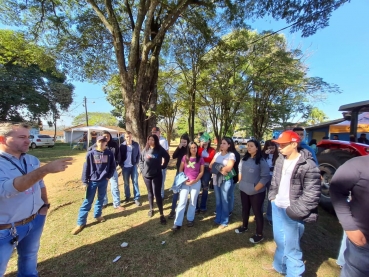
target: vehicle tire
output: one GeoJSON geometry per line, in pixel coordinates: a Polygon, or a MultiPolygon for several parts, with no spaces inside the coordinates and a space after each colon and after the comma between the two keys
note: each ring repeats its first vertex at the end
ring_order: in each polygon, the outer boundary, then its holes
{"type": "Polygon", "coordinates": [[[54,146],[53,144],[52,146],[48,146],[48,148],[53,148],[54,146]]]}
{"type": "Polygon", "coordinates": [[[31,148],[33,149],[37,148],[37,145],[35,143],[31,143],[31,148]]]}
{"type": "Polygon", "coordinates": [[[238,145],[239,144],[238,141],[235,141],[235,145],[238,145]]]}
{"type": "Polygon", "coordinates": [[[324,153],[318,155],[318,159],[320,172],[322,176],[321,184],[321,188],[320,205],[326,210],[330,212],[334,213],[333,205],[332,205],[329,192],[330,182],[336,170],[343,164],[348,160],[354,157],[352,154],[345,152],[341,150],[335,151],[330,150],[332,151],[324,153]]]}

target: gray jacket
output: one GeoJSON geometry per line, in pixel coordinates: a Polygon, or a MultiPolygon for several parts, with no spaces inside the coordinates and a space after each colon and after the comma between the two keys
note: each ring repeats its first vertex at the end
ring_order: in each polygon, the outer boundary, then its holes
{"type": "Polygon", "coordinates": [[[270,179],[270,171],[269,167],[267,163],[264,159],[261,159],[259,164],[256,164],[254,158],[250,158],[246,160],[241,160],[239,167],[239,172],[241,175],[241,179],[239,182],[239,189],[248,195],[254,195],[265,191],[266,189],[265,185],[270,179]],[[262,183],[264,186],[260,190],[256,191],[255,187],[258,183],[262,183]]]}
{"type": "MultiPolygon", "coordinates": [[[[311,153],[307,150],[303,149],[299,152],[301,155],[293,171],[290,183],[290,205],[286,210],[287,215],[292,219],[297,220],[302,220],[306,222],[316,222],[318,215],[317,207],[319,202],[321,181],[320,171],[312,157],[311,153]]],[[[284,160],[284,156],[280,153],[275,165],[272,179],[270,189],[268,196],[269,200],[274,200],[277,196],[282,175],[282,171],[284,160]]]]}

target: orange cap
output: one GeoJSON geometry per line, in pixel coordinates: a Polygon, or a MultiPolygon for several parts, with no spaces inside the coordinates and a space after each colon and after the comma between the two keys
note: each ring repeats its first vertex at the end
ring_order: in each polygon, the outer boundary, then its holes
{"type": "Polygon", "coordinates": [[[294,142],[300,142],[301,140],[298,134],[291,130],[287,130],[289,131],[286,131],[281,134],[280,135],[278,139],[274,140],[271,140],[274,142],[280,144],[294,142]]]}

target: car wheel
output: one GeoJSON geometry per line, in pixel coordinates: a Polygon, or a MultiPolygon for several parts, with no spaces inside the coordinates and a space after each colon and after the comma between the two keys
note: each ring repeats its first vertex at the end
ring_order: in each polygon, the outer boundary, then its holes
{"type": "Polygon", "coordinates": [[[37,148],[36,144],[35,143],[31,143],[31,148],[33,149],[37,148]]]}
{"type": "Polygon", "coordinates": [[[238,141],[235,141],[235,144],[238,145],[239,144],[238,141]]]}
{"type": "Polygon", "coordinates": [[[318,156],[319,167],[322,178],[321,181],[321,188],[320,205],[325,209],[330,212],[334,213],[334,209],[331,201],[329,189],[331,180],[336,170],[349,159],[354,157],[348,153],[345,153],[341,151],[336,152],[332,152],[324,153],[318,156]]]}

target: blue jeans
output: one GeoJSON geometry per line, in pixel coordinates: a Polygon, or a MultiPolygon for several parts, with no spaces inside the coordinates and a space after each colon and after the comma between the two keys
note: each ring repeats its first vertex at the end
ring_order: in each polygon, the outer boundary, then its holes
{"type": "Polygon", "coordinates": [[[231,186],[229,190],[228,199],[228,208],[230,214],[233,211],[234,207],[234,193],[235,185],[234,181],[233,181],[231,186]]]}
{"type": "Polygon", "coordinates": [[[344,266],[345,262],[344,255],[345,249],[346,251],[346,246],[347,236],[345,230],[343,233],[343,237],[342,239],[340,248],[338,257],[336,261],[337,265],[342,266],[344,266]]]}
{"type": "Polygon", "coordinates": [[[354,244],[347,238],[346,243],[346,249],[344,253],[345,263],[341,271],[340,277],[365,277],[369,276],[369,243],[368,243],[362,247],[357,246],[354,244]]]}
{"type": "Polygon", "coordinates": [[[167,168],[163,169],[162,170],[162,182],[161,193],[162,199],[164,199],[164,195],[165,183],[167,168]]]}
{"type": "Polygon", "coordinates": [[[229,191],[232,187],[233,179],[229,179],[231,180],[225,181],[219,186],[214,184],[214,188],[216,203],[216,213],[215,222],[219,224],[227,226],[229,221],[229,191]]]}
{"type": "Polygon", "coordinates": [[[182,226],[184,215],[185,210],[188,198],[188,194],[190,194],[190,202],[188,206],[187,215],[187,220],[190,221],[194,221],[196,206],[197,199],[199,194],[201,185],[201,181],[199,181],[191,186],[190,186],[183,184],[179,193],[179,201],[176,213],[176,217],[173,225],[182,226]]]}
{"type": "Polygon", "coordinates": [[[207,209],[207,202],[209,186],[210,181],[211,177],[211,173],[208,166],[204,168],[204,173],[201,179],[202,193],[201,200],[197,202],[197,206],[196,208],[201,210],[202,211],[206,211],[207,209]],[[200,201],[200,205],[199,203],[200,201]]]}
{"type": "Polygon", "coordinates": [[[133,165],[132,167],[124,167],[122,170],[123,175],[124,187],[125,195],[126,199],[129,199],[131,196],[129,182],[129,177],[131,177],[131,179],[133,187],[133,192],[134,200],[139,200],[140,198],[140,194],[138,182],[138,178],[137,165],[133,165]]]}
{"type": "MultiPolygon", "coordinates": [[[[111,192],[113,200],[113,207],[115,208],[119,206],[120,206],[120,194],[118,180],[118,174],[116,170],[115,171],[113,177],[109,179],[110,183],[111,192]]],[[[108,203],[108,199],[107,192],[104,197],[104,201],[103,204],[105,207],[108,203]]]]}
{"type": "Polygon", "coordinates": [[[293,277],[302,276],[305,270],[305,265],[302,259],[302,251],[300,245],[300,240],[304,232],[305,227],[303,222],[297,221],[290,218],[286,213],[286,209],[277,207],[274,202],[272,202],[273,230],[274,239],[277,246],[274,256],[273,266],[275,270],[282,274],[286,274],[287,277],[293,277]]]}
{"type": "Polygon", "coordinates": [[[104,179],[96,182],[92,181],[90,181],[86,189],[86,196],[84,201],[83,202],[79,212],[77,223],[78,226],[85,225],[86,225],[88,213],[91,209],[92,204],[94,200],[96,192],[97,191],[98,198],[97,199],[95,203],[94,210],[94,218],[99,218],[102,214],[102,210],[104,198],[105,197],[107,188],[108,180],[104,179]]]}
{"type": "MultiPolygon", "coordinates": [[[[18,236],[18,244],[17,248],[18,256],[18,277],[27,276],[38,276],[37,265],[37,258],[38,252],[40,245],[40,240],[45,222],[46,216],[44,215],[37,215],[35,219],[27,224],[16,227],[17,232],[18,236]]],[[[4,230],[0,230],[0,276],[3,276],[6,270],[8,262],[15,247],[10,242],[13,238],[13,237],[9,228],[4,230]]]]}

